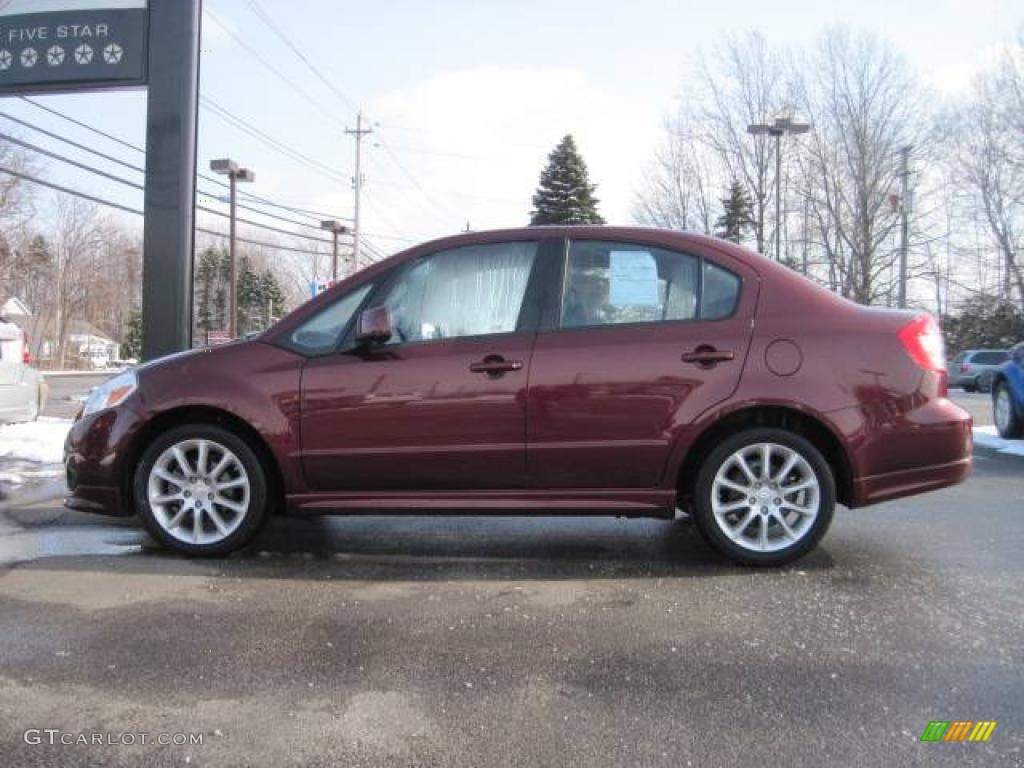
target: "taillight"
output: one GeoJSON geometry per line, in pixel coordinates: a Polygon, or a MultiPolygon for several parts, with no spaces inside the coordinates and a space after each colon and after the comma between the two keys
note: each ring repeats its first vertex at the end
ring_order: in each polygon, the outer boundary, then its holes
{"type": "Polygon", "coordinates": [[[969,363],[962,363],[960,367],[960,372],[963,373],[970,371],[971,367],[969,363]]]}
{"type": "Polygon", "coordinates": [[[31,365],[33,361],[30,349],[30,338],[26,331],[22,330],[23,349],[22,362],[26,365],[31,365]]]}
{"type": "Polygon", "coordinates": [[[946,367],[943,335],[938,322],[930,315],[923,315],[915,318],[898,332],[899,339],[910,358],[922,369],[941,374],[940,394],[946,395],[946,367]]]}

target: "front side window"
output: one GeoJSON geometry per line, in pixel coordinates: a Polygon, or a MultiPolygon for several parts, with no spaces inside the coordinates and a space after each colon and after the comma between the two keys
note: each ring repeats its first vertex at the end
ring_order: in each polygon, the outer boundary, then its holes
{"type": "Polygon", "coordinates": [[[417,260],[403,271],[375,304],[385,306],[391,311],[393,328],[391,344],[515,332],[538,246],[537,242],[512,242],[469,246],[439,252],[417,260]]]}
{"type": "Polygon", "coordinates": [[[337,346],[341,335],[351,320],[353,315],[373,286],[366,284],[348,293],[304,322],[288,337],[289,345],[301,352],[312,355],[331,353],[337,346]]]}

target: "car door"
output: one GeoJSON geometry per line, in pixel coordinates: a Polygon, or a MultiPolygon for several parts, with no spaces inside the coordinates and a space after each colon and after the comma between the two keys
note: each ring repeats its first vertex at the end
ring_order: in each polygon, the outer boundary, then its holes
{"type": "Polygon", "coordinates": [[[0,321],[0,418],[7,418],[14,414],[21,414],[26,408],[24,389],[20,386],[24,369],[22,349],[22,333],[16,325],[0,321]]]}
{"type": "Polygon", "coordinates": [[[403,265],[364,304],[389,308],[395,333],[387,343],[350,347],[344,352],[312,360],[305,365],[302,381],[301,451],[306,480],[312,491],[368,491],[473,490],[522,487],[525,483],[525,431],[526,391],[539,308],[531,295],[537,290],[535,274],[540,244],[537,240],[474,245],[433,253],[403,265]]]}
{"type": "Polygon", "coordinates": [[[633,243],[575,239],[566,247],[561,296],[550,328],[540,332],[534,349],[528,410],[528,470],[535,488],[650,488],[659,485],[678,429],[730,395],[736,388],[752,334],[751,322],[756,296],[756,274],[741,264],[722,264],[701,256],[633,243]]]}

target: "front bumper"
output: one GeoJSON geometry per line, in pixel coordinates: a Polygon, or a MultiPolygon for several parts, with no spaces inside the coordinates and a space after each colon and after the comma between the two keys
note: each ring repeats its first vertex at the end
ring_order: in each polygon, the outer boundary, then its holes
{"type": "Polygon", "coordinates": [[[142,421],[127,404],[78,419],[73,425],[65,442],[64,461],[68,492],[64,500],[65,506],[73,510],[117,516],[129,516],[135,513],[128,502],[130,495],[131,447],[142,421]]]}

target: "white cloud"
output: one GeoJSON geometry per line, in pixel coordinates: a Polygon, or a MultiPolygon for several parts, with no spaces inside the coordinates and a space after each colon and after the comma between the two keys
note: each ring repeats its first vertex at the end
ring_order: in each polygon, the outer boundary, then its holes
{"type": "Polygon", "coordinates": [[[603,214],[610,222],[628,222],[634,187],[657,139],[669,95],[651,92],[633,82],[606,80],[599,83],[580,69],[482,67],[442,73],[379,96],[369,105],[372,118],[381,122],[377,134],[422,189],[409,180],[384,147],[372,149],[366,189],[374,204],[368,211],[366,229],[394,229],[373,210],[384,208],[392,221],[414,236],[443,234],[463,227],[468,219],[475,229],[523,225],[527,220],[531,197],[548,153],[565,133],[574,133],[598,189],[603,214]]]}

